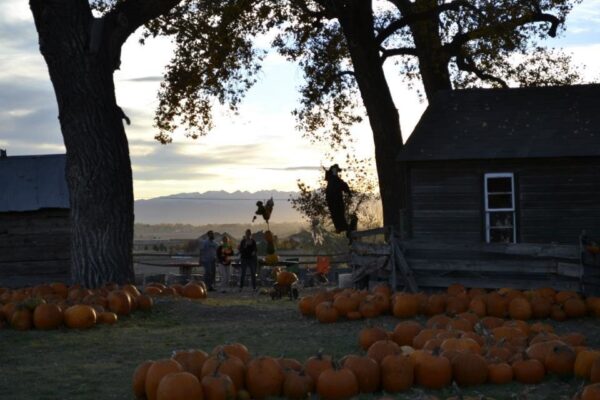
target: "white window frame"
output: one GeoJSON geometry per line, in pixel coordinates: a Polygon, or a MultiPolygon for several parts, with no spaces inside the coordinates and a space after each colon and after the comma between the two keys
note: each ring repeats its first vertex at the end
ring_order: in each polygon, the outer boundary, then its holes
{"type": "MultiPolygon", "coordinates": [[[[512,226],[513,228],[513,243],[516,243],[517,234],[516,227],[516,217],[515,194],[515,186],[514,173],[484,173],[484,190],[485,212],[486,243],[490,243],[490,231],[492,227],[490,225],[490,212],[512,212],[513,218],[512,226]],[[511,196],[512,208],[489,208],[489,205],[488,178],[511,178],[511,196]]],[[[491,194],[508,194],[508,192],[494,192],[491,194]]]]}

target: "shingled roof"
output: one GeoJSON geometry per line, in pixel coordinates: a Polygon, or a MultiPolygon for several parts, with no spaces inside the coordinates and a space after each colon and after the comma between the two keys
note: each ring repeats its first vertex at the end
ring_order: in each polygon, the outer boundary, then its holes
{"type": "Polygon", "coordinates": [[[554,87],[495,89],[471,89],[439,92],[432,100],[398,157],[400,161],[478,159],[531,158],[600,156],[600,84],[554,87]]]}
{"type": "Polygon", "coordinates": [[[62,154],[54,155],[14,156],[0,158],[0,212],[31,211],[46,208],[70,208],[69,197],[65,175],[66,155],[62,154]]]}

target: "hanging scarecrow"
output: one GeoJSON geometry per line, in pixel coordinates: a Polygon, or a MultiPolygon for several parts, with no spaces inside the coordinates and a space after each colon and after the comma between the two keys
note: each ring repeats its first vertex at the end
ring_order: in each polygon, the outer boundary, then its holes
{"type": "Polygon", "coordinates": [[[351,192],[347,183],[338,176],[338,172],[342,171],[338,164],[333,164],[325,173],[325,179],[327,182],[325,193],[326,199],[330,214],[337,234],[345,231],[349,233],[350,227],[346,218],[346,206],[343,195],[344,191],[350,198],[351,192]]]}
{"type": "Polygon", "coordinates": [[[269,227],[269,221],[271,214],[273,210],[274,204],[273,198],[272,197],[264,203],[261,201],[257,201],[256,206],[257,206],[257,210],[254,215],[252,221],[253,222],[255,221],[258,215],[261,215],[267,224],[267,227],[269,227]]]}

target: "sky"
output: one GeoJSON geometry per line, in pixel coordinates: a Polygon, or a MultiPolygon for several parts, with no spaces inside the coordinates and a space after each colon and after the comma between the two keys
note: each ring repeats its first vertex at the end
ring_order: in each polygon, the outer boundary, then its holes
{"type": "MultiPolygon", "coordinates": [[[[176,135],[172,144],[162,145],[154,140],[153,115],[157,103],[156,95],[165,65],[171,57],[171,46],[167,39],[154,39],[144,46],[139,45],[134,35],[123,48],[121,70],[115,73],[117,101],[133,123],[125,127],[129,141],[133,172],[135,199],[144,199],[177,193],[203,192],[213,190],[242,191],[273,190],[295,190],[297,178],[313,184],[323,177],[320,166],[327,162],[322,156],[328,149],[322,145],[313,145],[297,131],[291,111],[297,106],[297,90],[303,79],[299,69],[276,54],[268,54],[257,83],[248,93],[237,115],[226,112],[216,112],[216,128],[208,135],[195,140],[176,135]]],[[[57,116],[57,106],[45,63],[39,52],[37,36],[27,0],[1,0],[0,5],[0,148],[7,149],[9,155],[53,154],[65,152],[57,116]]],[[[573,11],[567,21],[567,31],[560,37],[548,42],[549,46],[562,48],[573,55],[576,64],[586,66],[583,77],[587,81],[600,81],[600,0],[584,0],[573,11]]],[[[408,88],[390,65],[386,72],[400,116],[403,135],[406,140],[427,105],[414,90],[408,88]]],[[[373,157],[373,145],[367,119],[352,129],[359,157],[373,157]]]]}

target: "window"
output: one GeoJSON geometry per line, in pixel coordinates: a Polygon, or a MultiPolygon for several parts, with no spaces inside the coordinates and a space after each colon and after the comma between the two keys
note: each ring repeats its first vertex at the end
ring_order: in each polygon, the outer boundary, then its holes
{"type": "Polygon", "coordinates": [[[514,184],[514,173],[489,173],[484,176],[485,182],[485,207],[486,239],[486,243],[516,243],[516,224],[515,207],[514,184]]]}

